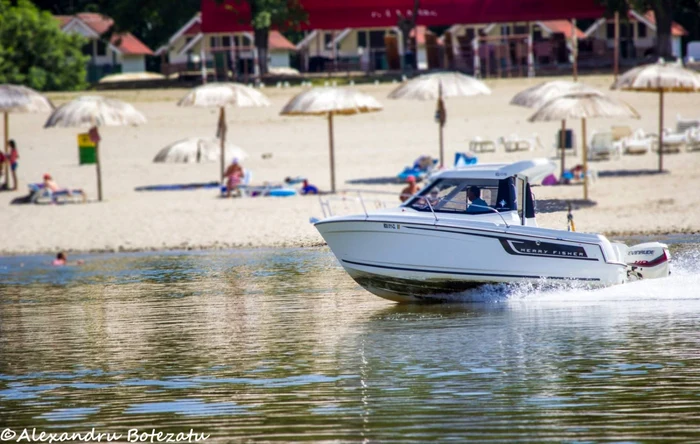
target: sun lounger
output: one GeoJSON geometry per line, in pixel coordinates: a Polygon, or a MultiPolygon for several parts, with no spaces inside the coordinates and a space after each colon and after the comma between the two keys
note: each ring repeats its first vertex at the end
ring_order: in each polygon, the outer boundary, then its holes
{"type": "Polygon", "coordinates": [[[414,163],[412,166],[405,167],[403,171],[396,176],[402,181],[404,181],[409,177],[414,177],[416,181],[420,181],[429,176],[429,175],[436,167],[438,163],[438,159],[434,159],[429,156],[420,156],[414,163]]]}
{"type": "Polygon", "coordinates": [[[700,127],[695,127],[689,129],[686,133],[686,148],[688,152],[696,151],[700,150],[700,127]]]}
{"type": "Polygon", "coordinates": [[[591,137],[588,150],[588,160],[609,159],[614,157],[621,158],[621,144],[613,141],[613,132],[594,132],[591,137]]]}
{"type": "Polygon", "coordinates": [[[677,116],[676,133],[683,133],[687,132],[690,128],[696,128],[700,127],[700,119],[683,119],[679,113],[677,116]]]}
{"type": "MultiPolygon", "coordinates": [[[[662,149],[664,154],[676,154],[681,152],[686,146],[686,133],[672,133],[669,129],[665,129],[663,137],[663,145],[662,149]]],[[[653,147],[654,151],[658,152],[659,147],[658,143],[653,147]]]]}
{"type": "Polygon", "coordinates": [[[539,140],[536,135],[531,138],[522,138],[515,134],[511,134],[508,138],[502,137],[498,139],[499,143],[503,145],[506,152],[527,151],[533,151],[536,147],[540,146],[539,140]]]}
{"type": "Polygon", "coordinates": [[[496,152],[496,144],[491,140],[485,140],[480,137],[476,136],[470,141],[469,146],[469,150],[474,153],[492,152],[496,152]]]}
{"type": "Polygon", "coordinates": [[[45,188],[43,183],[28,184],[29,192],[29,200],[31,203],[42,204],[52,203],[56,204],[71,203],[82,203],[86,202],[86,195],[82,189],[63,189],[56,191],[52,191],[45,188]]]}

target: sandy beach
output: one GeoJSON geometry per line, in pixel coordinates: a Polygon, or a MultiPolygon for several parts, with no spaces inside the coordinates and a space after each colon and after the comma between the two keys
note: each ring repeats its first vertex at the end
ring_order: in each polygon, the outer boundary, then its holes
{"type": "MultiPolygon", "coordinates": [[[[221,199],[215,189],[138,193],[134,188],[145,185],[208,182],[218,178],[219,164],[155,164],[151,160],[163,146],[186,137],[215,135],[217,110],[177,107],[176,101],[187,93],[186,89],[105,92],[101,94],[130,102],[148,118],[148,124],[138,127],[108,127],[100,128],[104,203],[53,205],[10,205],[11,199],[27,194],[27,183],[41,182],[42,174],[49,172],[61,186],[84,189],[92,200],[97,196],[94,165],[78,166],[77,129],[43,129],[47,114],[13,114],[10,119],[10,136],[17,141],[20,156],[18,192],[0,192],[0,223],[3,229],[0,254],[54,253],[60,249],[73,252],[200,248],[304,246],[323,245],[323,240],[309,222],[309,217],[322,215],[318,197],[311,196],[221,199]]],[[[657,155],[624,156],[619,160],[592,162],[590,168],[604,174],[590,185],[590,198],[597,204],[574,211],[577,230],[615,235],[700,232],[700,152],[664,156],[665,175],[608,176],[605,172],[657,169],[657,155]]],[[[393,177],[422,153],[437,156],[438,144],[433,102],[387,100],[386,96],[397,84],[358,86],[376,98],[386,107],[381,113],[335,118],[337,188],[383,191],[398,194],[401,184],[375,185],[347,184],[349,180],[393,177]]],[[[249,153],[244,166],[253,170],[252,184],[279,183],[287,176],[304,176],[321,189],[330,189],[327,121],[319,117],[279,117],[280,108],[301,88],[267,88],[262,91],[271,99],[272,107],[255,109],[228,109],[229,139],[249,153]]],[[[524,137],[537,133],[544,147],[533,152],[481,154],[478,162],[508,162],[535,157],[553,157],[554,135],[560,123],[527,123],[533,110],[508,105],[509,100],[519,91],[548,78],[487,80],[493,95],[447,100],[448,121],[445,130],[446,159],[450,165],[456,151],[467,151],[469,141],[475,136],[494,139],[516,133],[524,137]]],[[[590,119],[587,132],[610,129],[611,124],[657,132],[658,95],[613,91],[609,94],[630,103],[643,117],[639,120],[590,119]]],[[[700,118],[700,94],[667,94],[665,117],[667,127],[675,127],[676,117],[700,118]]],[[[581,199],[582,186],[536,187],[537,199],[581,199]]],[[[551,212],[538,215],[540,226],[566,229],[566,212],[551,212]]],[[[607,91],[612,80],[610,76],[583,77],[582,81],[607,91]]],[[[49,95],[57,106],[78,95],[62,93],[49,95]]],[[[580,138],[580,121],[570,122],[580,138]]],[[[398,198],[389,195],[381,198],[398,203],[398,198]]],[[[344,210],[358,209],[348,202],[344,210]]],[[[568,158],[569,166],[581,160],[568,158]]]]}

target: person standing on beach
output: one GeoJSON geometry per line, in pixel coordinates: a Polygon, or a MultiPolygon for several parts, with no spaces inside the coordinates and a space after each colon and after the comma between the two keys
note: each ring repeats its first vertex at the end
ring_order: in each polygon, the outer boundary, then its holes
{"type": "MultiPolygon", "coordinates": [[[[9,152],[8,157],[8,161],[13,181],[13,185],[12,190],[17,190],[18,186],[17,176],[16,172],[18,164],[19,155],[17,150],[15,141],[12,139],[8,141],[9,152]]],[[[9,177],[7,183],[9,189],[9,177]]]]}

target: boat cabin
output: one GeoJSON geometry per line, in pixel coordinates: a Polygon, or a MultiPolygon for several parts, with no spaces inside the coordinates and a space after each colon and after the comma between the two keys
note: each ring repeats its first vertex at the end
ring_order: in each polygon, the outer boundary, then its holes
{"type": "Polygon", "coordinates": [[[518,221],[521,225],[536,226],[534,201],[530,183],[538,183],[555,169],[555,164],[547,159],[535,159],[508,164],[487,164],[468,166],[439,173],[417,194],[405,202],[402,206],[421,212],[431,212],[437,217],[450,215],[481,216],[494,215],[505,221],[518,221]],[[508,213],[506,218],[499,213],[508,213]]]}

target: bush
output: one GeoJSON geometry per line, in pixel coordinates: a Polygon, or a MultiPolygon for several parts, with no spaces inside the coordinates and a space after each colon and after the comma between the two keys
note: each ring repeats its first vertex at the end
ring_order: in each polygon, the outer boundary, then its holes
{"type": "Polygon", "coordinates": [[[83,36],[64,34],[59,27],[59,22],[48,12],[40,11],[28,0],[18,0],[16,6],[11,6],[10,0],[0,0],[0,83],[22,84],[38,90],[73,90],[86,88],[86,65],[89,58],[81,53],[81,48],[87,41],[83,36]]]}

